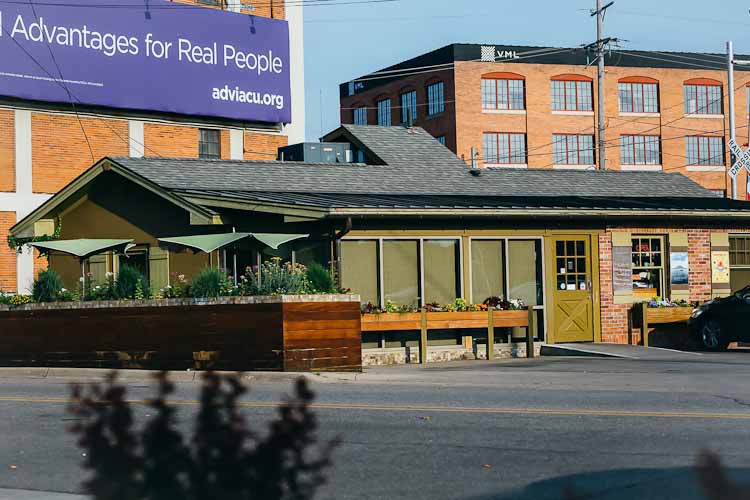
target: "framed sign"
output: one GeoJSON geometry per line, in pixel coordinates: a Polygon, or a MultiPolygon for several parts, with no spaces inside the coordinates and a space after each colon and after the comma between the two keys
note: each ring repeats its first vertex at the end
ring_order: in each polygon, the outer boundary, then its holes
{"type": "Polygon", "coordinates": [[[613,246],[612,251],[613,279],[613,291],[632,291],[633,286],[632,275],[632,269],[631,248],[627,247],[613,246]]]}
{"type": "Polygon", "coordinates": [[[729,252],[724,250],[720,251],[711,251],[712,283],[719,284],[726,284],[730,283],[729,264],[729,252]]]}
{"type": "Polygon", "coordinates": [[[689,270],[688,259],[688,252],[679,252],[670,252],[670,283],[673,285],[688,285],[689,270]]]}

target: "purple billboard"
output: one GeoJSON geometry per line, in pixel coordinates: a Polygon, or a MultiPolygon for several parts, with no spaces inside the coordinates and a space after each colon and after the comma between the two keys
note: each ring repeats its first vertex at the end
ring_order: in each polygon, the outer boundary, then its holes
{"type": "Polygon", "coordinates": [[[160,0],[58,0],[20,0],[15,3],[0,3],[0,95],[30,100],[79,104],[277,123],[291,123],[289,36],[287,22],[160,0]]]}

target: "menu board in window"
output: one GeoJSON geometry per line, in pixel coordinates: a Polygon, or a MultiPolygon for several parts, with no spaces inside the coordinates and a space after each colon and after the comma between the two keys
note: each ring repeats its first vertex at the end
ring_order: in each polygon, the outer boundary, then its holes
{"type": "Polygon", "coordinates": [[[633,288],[632,281],[632,274],[631,251],[630,247],[619,247],[615,246],[612,250],[613,276],[613,289],[615,292],[620,291],[629,291],[633,288]]]}

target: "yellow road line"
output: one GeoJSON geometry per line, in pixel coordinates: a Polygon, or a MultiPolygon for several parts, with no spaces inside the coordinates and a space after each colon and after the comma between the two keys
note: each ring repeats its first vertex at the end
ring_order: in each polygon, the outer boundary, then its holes
{"type": "MultiPolygon", "coordinates": [[[[310,408],[322,410],[354,410],[371,411],[458,413],[532,415],[577,416],[610,417],[633,417],[713,419],[742,420],[750,420],[750,413],[655,411],[634,411],[583,409],[506,408],[500,407],[460,407],[438,406],[420,406],[404,405],[400,406],[336,403],[313,403],[310,408]]],[[[0,402],[6,402],[36,404],[66,404],[70,401],[66,398],[0,396],[0,402]]],[[[282,402],[239,402],[240,407],[259,408],[275,408],[282,402]]],[[[196,400],[172,400],[172,405],[195,406],[200,402],[196,400]]],[[[149,400],[139,399],[131,399],[129,403],[143,405],[147,404],[149,400]]]]}

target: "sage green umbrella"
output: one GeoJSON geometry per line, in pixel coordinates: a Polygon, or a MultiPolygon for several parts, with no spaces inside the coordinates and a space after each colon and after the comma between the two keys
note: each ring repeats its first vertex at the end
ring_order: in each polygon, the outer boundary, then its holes
{"type": "Polygon", "coordinates": [[[85,286],[85,260],[89,257],[106,251],[113,250],[125,254],[132,245],[133,239],[75,239],[71,240],[56,240],[41,242],[32,242],[30,245],[44,252],[48,253],[54,251],[71,255],[78,257],[81,263],[83,285],[85,286]]]}
{"type": "MultiPolygon", "coordinates": [[[[307,234],[287,234],[265,233],[231,232],[231,233],[196,235],[159,238],[160,242],[179,245],[199,250],[204,252],[210,254],[214,251],[246,238],[252,237],[263,244],[275,250],[276,250],[283,244],[310,236],[307,234]]],[[[236,254],[235,256],[233,270],[235,284],[237,284],[236,254]]]]}

